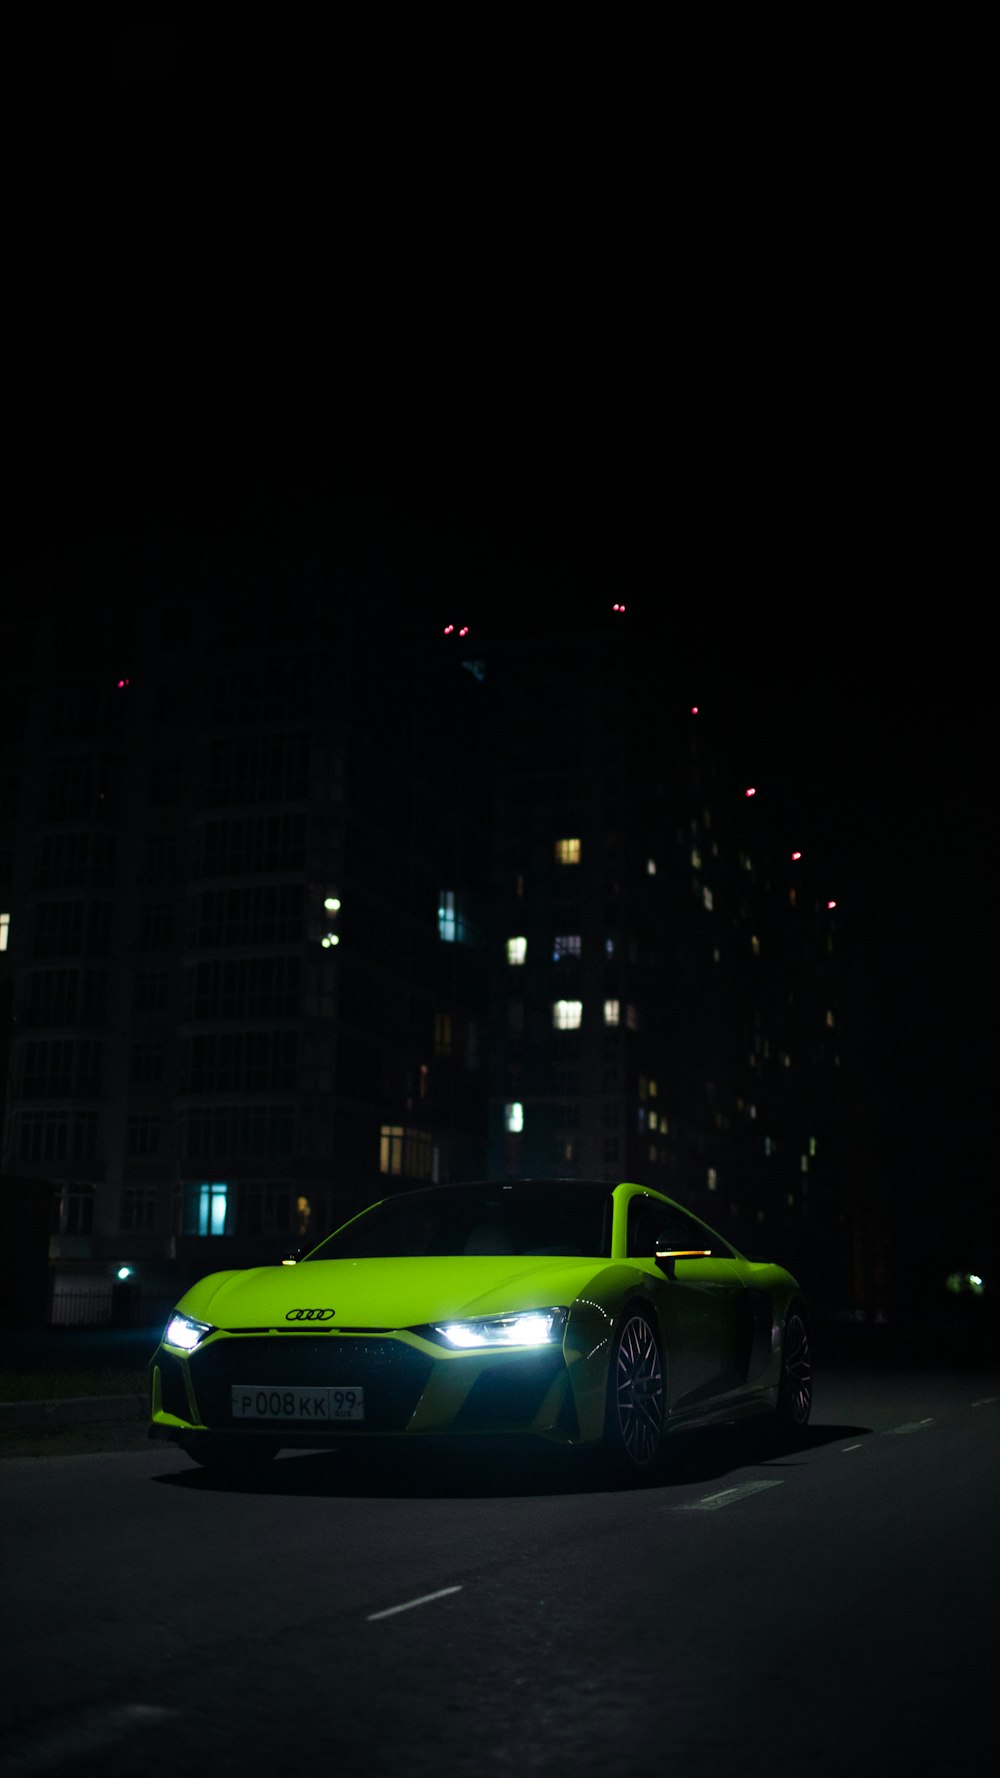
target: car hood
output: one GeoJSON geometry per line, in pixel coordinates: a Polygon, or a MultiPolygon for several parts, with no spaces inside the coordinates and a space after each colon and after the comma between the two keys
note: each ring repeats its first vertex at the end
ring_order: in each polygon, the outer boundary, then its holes
{"type": "Polygon", "coordinates": [[[304,1330],[321,1319],[300,1315],[303,1310],[333,1310],[332,1316],[322,1316],[322,1325],[347,1328],[412,1328],[432,1321],[570,1304],[607,1261],[577,1258],[464,1256],[452,1258],[395,1258],[305,1262],[296,1267],[280,1266],[213,1274],[188,1291],[177,1307],[183,1312],[227,1330],[270,1328],[304,1330]]]}

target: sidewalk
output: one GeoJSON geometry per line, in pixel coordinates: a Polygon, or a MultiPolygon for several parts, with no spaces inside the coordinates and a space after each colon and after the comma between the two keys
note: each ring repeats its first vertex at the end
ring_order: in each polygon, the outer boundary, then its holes
{"type": "Polygon", "coordinates": [[[143,1372],[161,1336],[161,1324],[151,1328],[135,1329],[102,1328],[94,1329],[48,1328],[0,1332],[0,1432],[29,1428],[89,1425],[142,1418],[148,1405],[143,1372]],[[38,1393],[35,1398],[22,1398],[17,1380],[33,1382],[38,1393]],[[86,1393],[72,1391],[68,1378],[89,1386],[86,1393]],[[44,1386],[48,1377],[64,1392],[52,1395],[44,1386]]]}

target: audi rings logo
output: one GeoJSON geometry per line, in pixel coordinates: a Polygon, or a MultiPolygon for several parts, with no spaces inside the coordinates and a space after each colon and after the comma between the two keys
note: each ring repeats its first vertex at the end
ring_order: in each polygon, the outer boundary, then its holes
{"type": "Polygon", "coordinates": [[[334,1308],[295,1308],[287,1312],[285,1319],[291,1322],[326,1322],[334,1318],[335,1312],[334,1308]]]}

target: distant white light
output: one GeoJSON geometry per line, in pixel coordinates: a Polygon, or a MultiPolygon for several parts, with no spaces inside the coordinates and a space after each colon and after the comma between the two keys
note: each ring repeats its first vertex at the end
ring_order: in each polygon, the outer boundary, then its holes
{"type": "Polygon", "coordinates": [[[342,904],[339,898],[333,897],[327,897],[324,902],[324,908],[328,911],[336,912],[340,910],[342,904]]]}
{"type": "Polygon", "coordinates": [[[116,1276],[120,1281],[124,1282],[133,1275],[133,1267],[126,1265],[122,1265],[117,1270],[116,1276]]]}

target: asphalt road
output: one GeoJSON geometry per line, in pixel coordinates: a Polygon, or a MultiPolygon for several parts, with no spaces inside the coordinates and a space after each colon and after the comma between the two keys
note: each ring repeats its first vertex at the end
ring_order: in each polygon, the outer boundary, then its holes
{"type": "Polygon", "coordinates": [[[820,1378],[809,1441],[783,1450],[746,1427],[677,1440],[661,1479],[641,1490],[610,1490],[589,1467],[554,1454],[396,1452],[376,1463],[363,1456],[282,1456],[264,1482],[236,1487],[213,1480],[171,1449],[12,1460],[0,1466],[4,1558],[2,1764],[7,1776],[100,1769],[109,1778],[275,1773],[474,1778],[686,1775],[948,1773],[967,1769],[994,1701],[998,1620],[1000,1377],[983,1372],[874,1374],[850,1368],[820,1378]]]}

